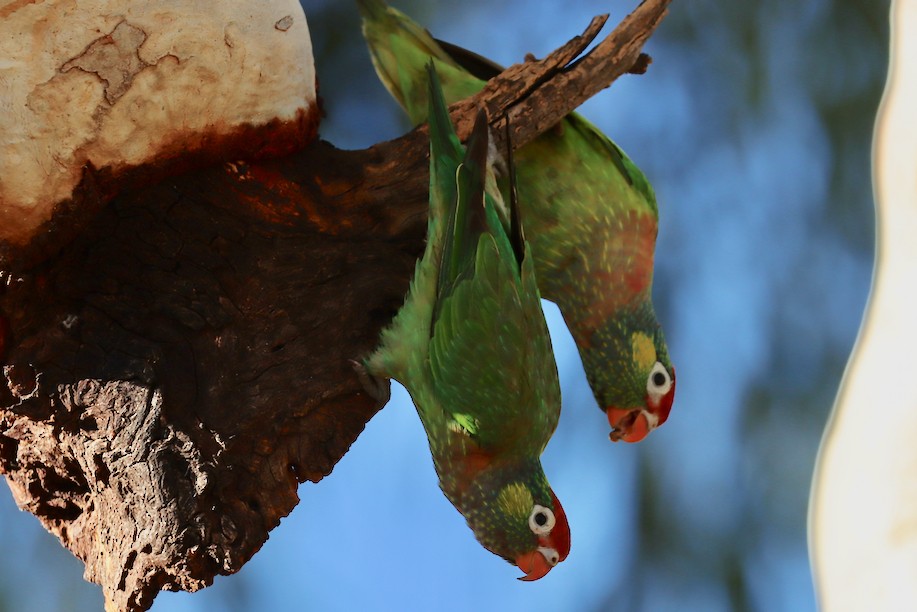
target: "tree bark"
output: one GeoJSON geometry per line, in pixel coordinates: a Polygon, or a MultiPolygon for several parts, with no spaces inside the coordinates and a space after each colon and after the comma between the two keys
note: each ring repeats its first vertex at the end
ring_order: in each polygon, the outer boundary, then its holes
{"type": "MultiPolygon", "coordinates": [[[[120,196],[108,202],[104,180],[87,168],[71,218],[47,232],[61,242],[36,264],[29,247],[0,250],[0,361],[0,465],[20,506],[35,514],[86,566],[86,578],[103,585],[108,610],[146,610],[160,589],[200,590],[217,575],[236,572],[262,546],[270,530],[298,504],[297,483],[326,477],[380,406],[364,392],[348,361],[367,354],[402,302],[427,229],[428,141],[423,127],[400,138],[362,151],[341,151],[320,140],[292,155],[268,161],[232,161],[154,182],[119,187],[120,196]],[[70,240],[72,223],[81,230],[70,240]]],[[[586,58],[570,64],[591,38],[540,61],[511,67],[478,96],[452,106],[461,134],[467,132],[474,109],[485,105],[495,126],[511,114],[514,147],[532,138],[621,74],[646,62],[639,49],[665,13],[669,0],[647,0],[586,58]]]]}
{"type": "Polygon", "coordinates": [[[855,347],[852,351],[820,449],[810,497],[809,542],[819,609],[828,612],[865,609],[886,610],[910,608],[917,598],[917,451],[917,390],[908,383],[906,373],[917,369],[915,313],[917,309],[914,265],[917,258],[917,183],[914,179],[917,166],[917,125],[914,121],[914,109],[917,104],[917,43],[912,34],[917,25],[917,0],[896,0],[890,4],[891,36],[889,72],[875,127],[873,146],[873,181],[876,198],[876,264],[871,293],[855,347]]]}

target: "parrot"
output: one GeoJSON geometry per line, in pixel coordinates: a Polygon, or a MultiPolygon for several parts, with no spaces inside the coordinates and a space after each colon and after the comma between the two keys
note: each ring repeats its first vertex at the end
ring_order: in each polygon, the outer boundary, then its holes
{"type": "Polygon", "coordinates": [[[530,246],[525,243],[517,215],[507,233],[490,195],[485,196],[491,146],[486,112],[480,110],[464,151],[455,133],[432,64],[429,68],[430,204],[425,251],[417,263],[407,297],[389,327],[383,329],[378,347],[357,365],[371,382],[392,378],[402,383],[409,392],[426,433],[441,490],[466,520],[481,545],[524,571],[523,581],[541,579],[570,553],[570,531],[566,516],[545,475],[540,458],[558,423],[561,402],[558,375],[536,282],[530,246]]]}
{"type": "MultiPolygon", "coordinates": [[[[611,441],[638,442],[667,420],[673,404],[676,379],[661,326],[652,303],[652,285],[658,213],[654,192],[646,177],[617,145],[580,115],[572,112],[556,126],[516,151],[515,168],[519,200],[533,254],[538,287],[542,297],[557,304],[577,346],[590,387],[611,428],[611,441]]],[[[425,63],[432,61],[438,71],[448,104],[473,95],[503,69],[486,58],[439,40],[404,14],[379,0],[356,0],[363,19],[362,28],[377,75],[417,126],[427,120],[425,63]]],[[[506,212],[498,208],[505,225],[506,212]]]]}

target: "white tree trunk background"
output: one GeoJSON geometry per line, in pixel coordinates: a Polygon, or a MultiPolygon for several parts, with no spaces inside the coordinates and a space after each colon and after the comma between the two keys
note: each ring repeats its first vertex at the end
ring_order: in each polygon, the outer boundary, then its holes
{"type": "Polygon", "coordinates": [[[810,547],[820,608],[828,612],[843,610],[917,610],[917,384],[917,226],[917,36],[917,0],[894,0],[891,9],[891,47],[889,75],[875,128],[873,170],[877,214],[876,261],[872,292],[860,334],[847,368],[821,448],[814,479],[810,509],[810,547]]]}

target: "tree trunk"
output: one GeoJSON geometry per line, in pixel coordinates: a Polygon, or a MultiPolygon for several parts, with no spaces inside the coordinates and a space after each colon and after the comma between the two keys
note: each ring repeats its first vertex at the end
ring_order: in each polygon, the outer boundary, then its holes
{"type": "Polygon", "coordinates": [[[822,442],[813,485],[809,520],[811,551],[820,608],[828,612],[840,610],[888,610],[912,608],[917,600],[917,393],[910,383],[910,372],[917,370],[917,346],[915,265],[917,261],[917,125],[913,109],[917,108],[917,40],[912,36],[917,24],[917,0],[895,0],[892,4],[892,39],[889,74],[875,132],[873,162],[877,217],[877,259],[871,295],[863,323],[822,442]]]}

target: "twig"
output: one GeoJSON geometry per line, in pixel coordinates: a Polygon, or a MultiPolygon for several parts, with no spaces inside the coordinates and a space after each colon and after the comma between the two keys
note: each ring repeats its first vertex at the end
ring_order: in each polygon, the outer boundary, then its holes
{"type": "Polygon", "coordinates": [[[480,93],[449,107],[461,139],[470,134],[475,110],[482,105],[488,110],[498,147],[502,145],[504,113],[511,118],[514,149],[524,145],[549,128],[574,109],[632,69],[645,70],[648,60],[641,52],[642,47],[665,16],[671,0],[645,0],[593,49],[578,60],[573,61],[593,39],[607,20],[607,16],[595,17],[584,32],[541,60],[512,65],[495,78],[480,93]]]}

